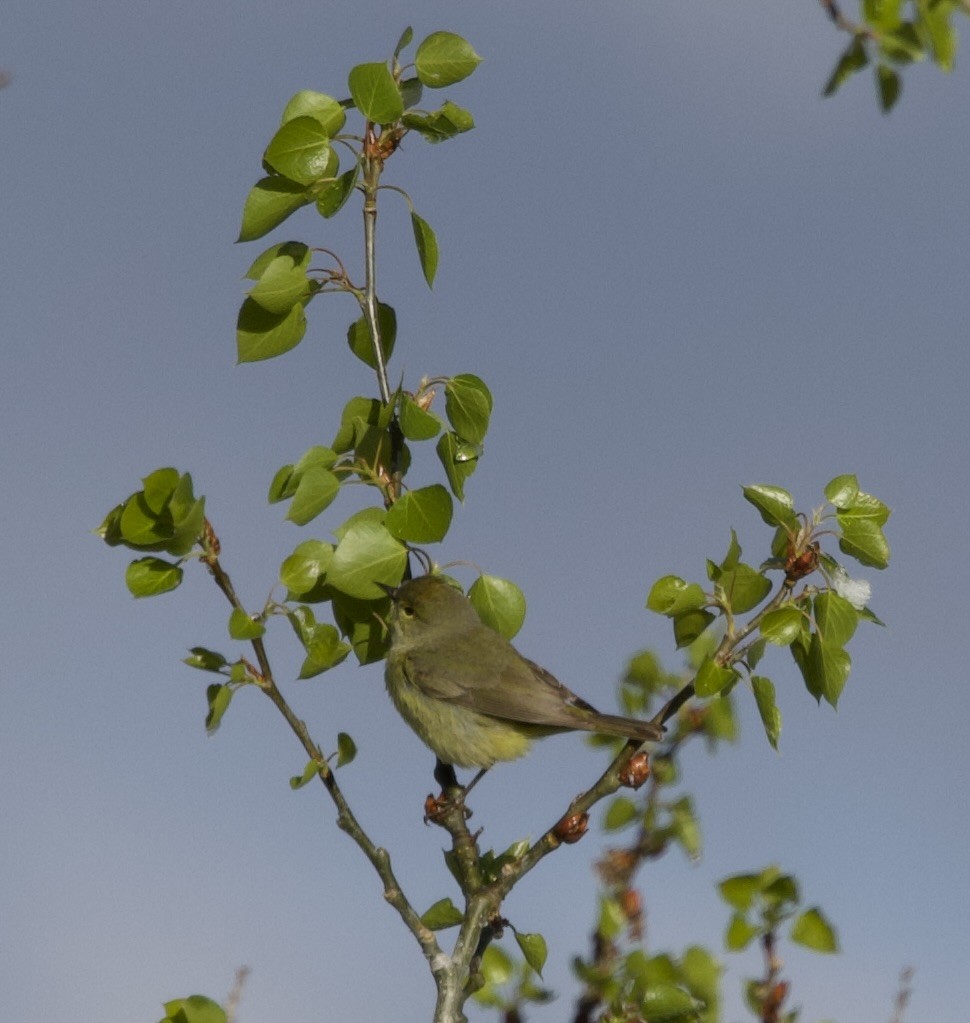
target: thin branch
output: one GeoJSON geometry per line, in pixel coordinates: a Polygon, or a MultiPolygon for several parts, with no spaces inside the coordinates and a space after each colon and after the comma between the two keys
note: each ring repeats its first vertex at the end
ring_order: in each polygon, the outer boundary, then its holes
{"type": "MultiPolygon", "coordinates": [[[[436,962],[440,963],[443,954],[434,934],[422,922],[419,915],[406,898],[392,869],[390,858],[386,850],[376,845],[365,832],[348,804],[325,755],[312,738],[306,725],[293,711],[275,682],[263,639],[257,638],[250,641],[259,669],[259,675],[254,681],[260,689],[274,704],[315,765],[319,776],[338,812],[337,825],[354,841],[372,864],[383,884],[385,899],[396,911],[416,939],[433,969],[436,962]]],[[[201,559],[209,570],[216,584],[234,608],[245,610],[234,589],[231,580],[219,561],[219,540],[207,519],[202,539],[203,553],[201,559]]]]}

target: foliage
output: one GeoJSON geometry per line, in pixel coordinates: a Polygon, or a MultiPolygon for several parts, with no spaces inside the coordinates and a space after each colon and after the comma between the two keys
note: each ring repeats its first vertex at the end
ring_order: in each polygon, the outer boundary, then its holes
{"type": "MultiPolygon", "coordinates": [[[[438,145],[474,128],[472,115],[449,99],[423,106],[425,94],[455,85],[472,74],[481,59],[467,41],[449,32],[433,32],[415,47],[408,28],[388,59],[352,67],[343,99],[306,89],[289,99],[262,156],[263,175],[245,199],[239,241],[260,239],[305,207],[326,221],[360,199],[364,216],[362,269],[352,273],[346,260],[328,248],[294,240],[275,242],[252,261],[237,324],[237,352],[241,363],[279,357],[304,341],[309,305],[323,295],[344,294],[355,303],[346,334],[349,352],[375,373],[377,395],[352,395],[333,422],[333,433],[279,468],[268,485],[268,499],[299,527],[315,524],[353,485],[369,488],[373,502],[296,545],[279,566],[277,591],[255,608],[244,605],[223,566],[221,544],[189,475],[167,466],[148,474],[139,489],[109,512],[98,531],[106,543],[136,552],[125,579],[134,597],[154,596],[179,587],[187,562],[201,561],[230,605],[227,641],[244,646],[236,656],[195,645],[184,663],[207,674],[205,727],[211,735],[221,726],[239,689],[261,691],[284,717],[306,754],[305,767],[288,781],[295,790],[319,779],[338,810],[339,823],[375,867],[390,903],[435,968],[437,1021],[464,1019],[462,1007],[470,996],[512,1020],[553,995],[540,981],[548,950],[543,935],[517,929],[501,912],[505,896],[547,856],[584,836],[592,807],[603,801],[605,832],[629,838],[597,864],[602,887],[590,954],[573,962],[583,988],[576,1019],[719,1020],[721,964],[710,949],[695,944],[679,954],[646,950],[635,874],[645,862],[678,847],[692,861],[702,854],[694,797],[680,789],[684,745],[700,737],[711,750],[736,739],[736,698],[751,693],[769,743],[777,749],[783,725],[776,682],[761,664],[775,647],[787,650],[809,694],[836,707],[851,670],[847,645],[861,622],[880,623],[869,607],[870,586],[848,574],[845,558],[875,570],[888,566],[887,507],[847,473],[831,479],[817,508],[800,512],[789,490],[774,484],[746,485],[741,492],[768,528],[761,560],[747,563],[733,529],[723,558],[707,560],[704,582],[667,574],[650,587],[645,606],[671,621],[675,646],[686,651],[686,671],[669,674],[648,651],[632,658],[620,690],[625,710],[668,730],[651,759],[632,742],[595,737],[612,755],[608,769],[535,841],[521,840],[500,853],[483,849],[468,828],[464,793],[443,772],[444,797],[427,805],[428,818],[451,835],[445,861],[461,893],[461,906],[445,896],[419,914],[393,874],[390,856],[368,838],[334,774],[355,760],[354,738],[340,731],[327,753],[292,708],[271,666],[265,633],[271,617],[286,617],[304,657],[297,678],[313,680],[354,656],[361,665],[384,658],[388,590],[410,574],[413,559],[433,565],[427,546],[442,543],[484,450],[494,404],[488,385],[474,374],[434,375],[391,389],[387,370],[400,333],[396,310],[377,295],[375,224],[383,197],[408,204],[421,276],[432,287],[440,259],[437,236],[403,189],[381,183],[385,168],[409,134],[438,145]],[[459,935],[446,955],[442,936],[456,927],[459,935]],[[498,942],[510,930],[518,951],[498,942]]],[[[766,956],[766,976],[747,985],[747,1001],[758,1018],[776,1018],[787,993],[774,952],[780,925],[791,921],[790,940],[823,953],[836,950],[835,931],[816,906],[802,911],[796,879],[771,867],[726,879],[719,889],[733,911],[724,943],[733,952],[760,940],[766,956]]],[[[944,29],[954,4],[925,0],[905,33],[900,4],[865,4],[866,16],[881,32],[854,36],[855,62],[877,43],[886,66],[904,59],[890,40],[913,37],[944,66],[944,29]]],[[[525,598],[515,583],[481,572],[467,593],[482,619],[507,638],[516,635],[525,615],[525,598]]],[[[209,999],[194,996],[166,1004],[166,1023],[221,1023],[227,1014],[209,999]]]]}
{"type": "Polygon", "coordinates": [[[896,104],[902,92],[902,71],[906,66],[929,59],[946,73],[953,69],[958,45],[958,33],[953,23],[955,14],[970,14],[970,5],[964,0],[859,0],[860,21],[853,21],[844,15],[836,0],[821,0],[834,23],[851,37],[823,89],[823,96],[833,95],[848,79],[872,65],[878,102],[883,112],[888,113],[896,104]]]}

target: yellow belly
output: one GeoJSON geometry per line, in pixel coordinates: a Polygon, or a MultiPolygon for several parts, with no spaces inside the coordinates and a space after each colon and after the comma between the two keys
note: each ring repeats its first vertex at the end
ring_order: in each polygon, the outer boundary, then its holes
{"type": "Polygon", "coordinates": [[[525,724],[505,721],[426,695],[405,679],[402,672],[389,665],[386,680],[388,691],[399,713],[423,741],[446,763],[465,768],[488,768],[496,762],[517,759],[528,751],[534,738],[550,731],[525,724]]]}

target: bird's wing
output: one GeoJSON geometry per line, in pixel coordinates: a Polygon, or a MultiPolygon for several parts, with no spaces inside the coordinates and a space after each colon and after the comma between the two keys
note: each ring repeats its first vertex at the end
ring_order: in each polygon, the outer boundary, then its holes
{"type": "Polygon", "coordinates": [[[489,652],[492,665],[488,670],[475,657],[448,658],[440,649],[411,649],[405,656],[405,671],[410,681],[427,695],[499,718],[550,727],[579,728],[573,708],[596,712],[590,705],[573,693],[546,670],[518,654],[510,645],[501,657],[493,646],[489,652]],[[442,663],[461,663],[461,670],[442,671],[442,663]]]}

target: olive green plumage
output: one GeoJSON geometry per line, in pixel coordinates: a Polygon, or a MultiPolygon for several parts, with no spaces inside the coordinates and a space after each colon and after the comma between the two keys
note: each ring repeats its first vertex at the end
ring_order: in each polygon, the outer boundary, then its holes
{"type": "Polygon", "coordinates": [[[391,592],[390,643],[385,672],[386,686],[399,713],[443,762],[466,768],[488,768],[498,761],[515,759],[527,752],[533,739],[562,731],[581,730],[643,741],[660,740],[663,731],[649,722],[600,713],[539,666],[521,656],[511,644],[483,622],[465,596],[440,577],[430,575],[407,581],[391,592]]]}

